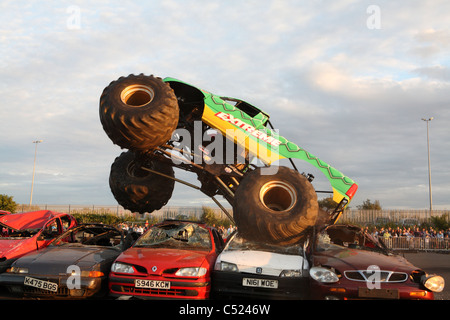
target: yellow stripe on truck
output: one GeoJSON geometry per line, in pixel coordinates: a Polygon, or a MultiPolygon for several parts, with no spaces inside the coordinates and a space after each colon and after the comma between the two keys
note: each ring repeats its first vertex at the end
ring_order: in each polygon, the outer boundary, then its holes
{"type": "Polygon", "coordinates": [[[266,133],[255,128],[239,119],[235,119],[229,114],[222,112],[217,113],[212,110],[205,104],[202,120],[211,127],[218,129],[221,133],[224,136],[246,150],[250,153],[258,158],[266,164],[285,158],[278,153],[278,146],[280,143],[276,138],[267,136],[266,133]]]}

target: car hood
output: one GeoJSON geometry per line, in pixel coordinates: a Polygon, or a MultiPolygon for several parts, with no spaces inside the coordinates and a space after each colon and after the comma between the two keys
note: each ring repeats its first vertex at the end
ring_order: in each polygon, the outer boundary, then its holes
{"type": "Polygon", "coordinates": [[[27,239],[1,239],[0,237],[0,256],[2,256],[6,254],[9,251],[13,249],[24,242],[25,241],[29,240],[27,239]]]}
{"type": "Polygon", "coordinates": [[[69,265],[77,265],[83,270],[105,262],[109,260],[112,263],[115,258],[120,254],[120,250],[112,247],[90,246],[84,246],[80,245],[76,246],[69,246],[52,246],[31,254],[29,254],[17,260],[13,266],[24,267],[29,268],[29,273],[42,274],[53,274],[66,273],[69,265]]]}
{"type": "Polygon", "coordinates": [[[200,251],[186,250],[162,248],[154,248],[132,247],[121,254],[117,260],[126,263],[139,265],[145,267],[149,273],[162,273],[163,270],[172,268],[193,267],[200,267],[210,253],[208,251],[200,251]]]}
{"type": "Polygon", "coordinates": [[[31,237],[32,238],[9,239],[4,239],[0,238],[0,258],[5,257],[8,259],[11,259],[22,255],[36,249],[36,245],[35,240],[31,237]]]}
{"type": "Polygon", "coordinates": [[[220,254],[217,260],[218,263],[222,262],[226,262],[235,264],[241,272],[279,276],[282,270],[299,270],[308,269],[308,262],[300,255],[290,255],[270,252],[250,250],[226,250],[220,254]]]}
{"type": "Polygon", "coordinates": [[[413,265],[403,257],[395,254],[389,255],[371,251],[334,246],[334,248],[314,253],[314,265],[319,265],[332,267],[342,272],[346,270],[367,270],[368,266],[375,265],[381,270],[400,271],[409,273],[419,269],[413,265]]]}
{"type": "Polygon", "coordinates": [[[19,230],[26,229],[39,229],[43,227],[48,220],[54,217],[57,213],[47,210],[41,210],[39,211],[11,214],[0,216],[0,223],[13,229],[19,230]]]}

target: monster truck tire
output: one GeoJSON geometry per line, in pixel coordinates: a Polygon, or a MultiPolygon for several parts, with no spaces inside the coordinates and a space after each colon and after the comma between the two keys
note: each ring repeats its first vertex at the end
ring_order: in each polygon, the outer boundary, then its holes
{"type": "Polygon", "coordinates": [[[152,76],[141,75],[130,75],[127,77],[122,77],[117,80],[110,83],[104,90],[100,99],[100,119],[104,130],[111,140],[122,148],[141,151],[154,149],[169,140],[178,123],[179,110],[176,96],[170,86],[159,78],[152,76]]]}
{"type": "Polygon", "coordinates": [[[318,204],[316,192],[309,181],[301,174],[287,167],[280,166],[276,174],[270,174],[264,175],[263,169],[259,168],[250,172],[244,177],[236,191],[233,203],[233,213],[236,224],[240,233],[248,239],[284,245],[298,242],[304,235],[304,230],[315,224],[318,213],[318,204]]]}
{"type": "MultiPolygon", "coordinates": [[[[171,199],[175,181],[166,177],[141,169],[137,164],[135,155],[132,151],[123,152],[118,158],[117,157],[111,166],[109,181],[111,191],[119,204],[125,208],[133,212],[145,213],[146,212],[150,213],[163,207],[171,199]]],[[[174,177],[174,172],[172,167],[166,163],[150,160],[145,163],[145,167],[162,173],[169,176],[174,177]]]]}

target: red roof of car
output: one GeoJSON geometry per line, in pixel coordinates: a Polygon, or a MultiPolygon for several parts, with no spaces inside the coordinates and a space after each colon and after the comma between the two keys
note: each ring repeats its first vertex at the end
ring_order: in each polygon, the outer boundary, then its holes
{"type": "Polygon", "coordinates": [[[28,229],[33,229],[42,228],[48,220],[54,217],[63,214],[58,212],[46,210],[36,211],[30,212],[9,214],[0,216],[0,223],[7,226],[17,230],[28,229]]]}

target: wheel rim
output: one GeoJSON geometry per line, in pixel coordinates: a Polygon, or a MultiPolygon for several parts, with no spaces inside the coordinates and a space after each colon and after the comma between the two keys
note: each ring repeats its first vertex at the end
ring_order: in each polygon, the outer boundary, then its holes
{"type": "Polygon", "coordinates": [[[295,190],[290,184],[280,181],[272,181],[263,185],[260,191],[260,200],[263,205],[267,208],[273,211],[287,211],[293,207],[297,200],[297,195],[295,190]]]}
{"type": "Polygon", "coordinates": [[[153,100],[154,96],[154,90],[150,87],[145,85],[141,85],[137,84],[138,85],[132,85],[125,88],[121,93],[121,98],[122,102],[128,106],[133,107],[141,107],[148,104],[153,100]]]}
{"type": "Polygon", "coordinates": [[[141,169],[141,166],[136,164],[137,163],[133,161],[127,165],[127,172],[129,176],[136,178],[143,178],[147,177],[150,173],[151,172],[141,169]]]}

